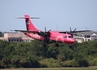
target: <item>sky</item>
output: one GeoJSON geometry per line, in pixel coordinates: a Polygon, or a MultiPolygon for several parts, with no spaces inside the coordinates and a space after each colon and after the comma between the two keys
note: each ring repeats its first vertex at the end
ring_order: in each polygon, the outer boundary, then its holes
{"type": "Polygon", "coordinates": [[[0,0],[0,31],[4,32],[12,30],[26,30],[25,22],[24,19],[16,19],[14,18],[20,16],[24,17],[25,14],[27,14],[33,17],[34,16],[41,18],[39,19],[32,19],[32,21],[36,28],[40,30],[44,31],[44,30],[46,26],[47,30],[55,30],[68,31],[70,30],[70,26],[71,27],[73,31],[76,27],[78,31],[79,30],[83,30],[87,29],[95,31],[97,31],[97,0],[0,0]]]}

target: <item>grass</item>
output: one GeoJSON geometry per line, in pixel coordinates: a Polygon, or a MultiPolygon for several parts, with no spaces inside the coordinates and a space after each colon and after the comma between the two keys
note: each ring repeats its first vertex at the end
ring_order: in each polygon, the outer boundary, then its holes
{"type": "Polygon", "coordinates": [[[68,68],[70,67],[66,68],[68,67],[64,68],[14,68],[4,69],[0,69],[1,70],[97,70],[97,66],[94,66],[90,67],[76,67],[78,68],[74,67],[72,67],[68,68]]]}

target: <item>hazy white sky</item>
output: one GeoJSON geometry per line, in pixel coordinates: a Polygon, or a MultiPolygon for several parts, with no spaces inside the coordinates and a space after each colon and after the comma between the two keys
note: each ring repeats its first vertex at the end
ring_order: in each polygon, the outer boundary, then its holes
{"type": "Polygon", "coordinates": [[[41,18],[37,20],[33,19],[32,21],[37,28],[41,30],[44,30],[45,25],[46,26],[48,31],[49,29],[54,30],[63,30],[61,31],[69,30],[70,26],[73,30],[76,26],[77,30],[79,30],[90,29],[96,31],[97,31],[97,0],[0,0],[0,31],[10,31],[10,29],[14,30],[18,30],[19,29],[24,30],[26,29],[24,20],[22,19],[15,19],[15,17],[20,16],[24,16],[24,14],[29,14],[31,16],[38,16],[41,18]]]}

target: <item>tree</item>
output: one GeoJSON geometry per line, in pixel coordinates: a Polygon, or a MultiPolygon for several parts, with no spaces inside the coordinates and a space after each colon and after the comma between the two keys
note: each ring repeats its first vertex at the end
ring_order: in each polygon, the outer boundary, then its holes
{"type": "Polygon", "coordinates": [[[0,32],[0,37],[3,37],[4,35],[4,33],[2,32],[0,32]]]}

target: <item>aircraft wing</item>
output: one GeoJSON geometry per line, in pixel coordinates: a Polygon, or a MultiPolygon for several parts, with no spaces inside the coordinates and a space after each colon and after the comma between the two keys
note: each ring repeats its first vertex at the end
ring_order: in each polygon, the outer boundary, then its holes
{"type": "Polygon", "coordinates": [[[80,30],[78,31],[58,31],[61,33],[72,33],[83,32],[88,32],[92,30],[80,30]]]}
{"type": "Polygon", "coordinates": [[[60,31],[58,32],[63,33],[67,34],[65,33],[73,35],[78,35],[75,33],[82,32],[88,32],[92,30],[80,30],[78,31],[60,31]]]}
{"type": "Polygon", "coordinates": [[[34,30],[29,31],[25,30],[13,30],[17,32],[29,33],[35,33],[41,36],[46,36],[48,32],[38,31],[40,30],[32,31],[34,30]]]}
{"type": "Polygon", "coordinates": [[[22,30],[15,30],[13,31],[19,32],[30,33],[39,33],[41,31],[34,31],[36,30],[32,31],[22,30]]]}

